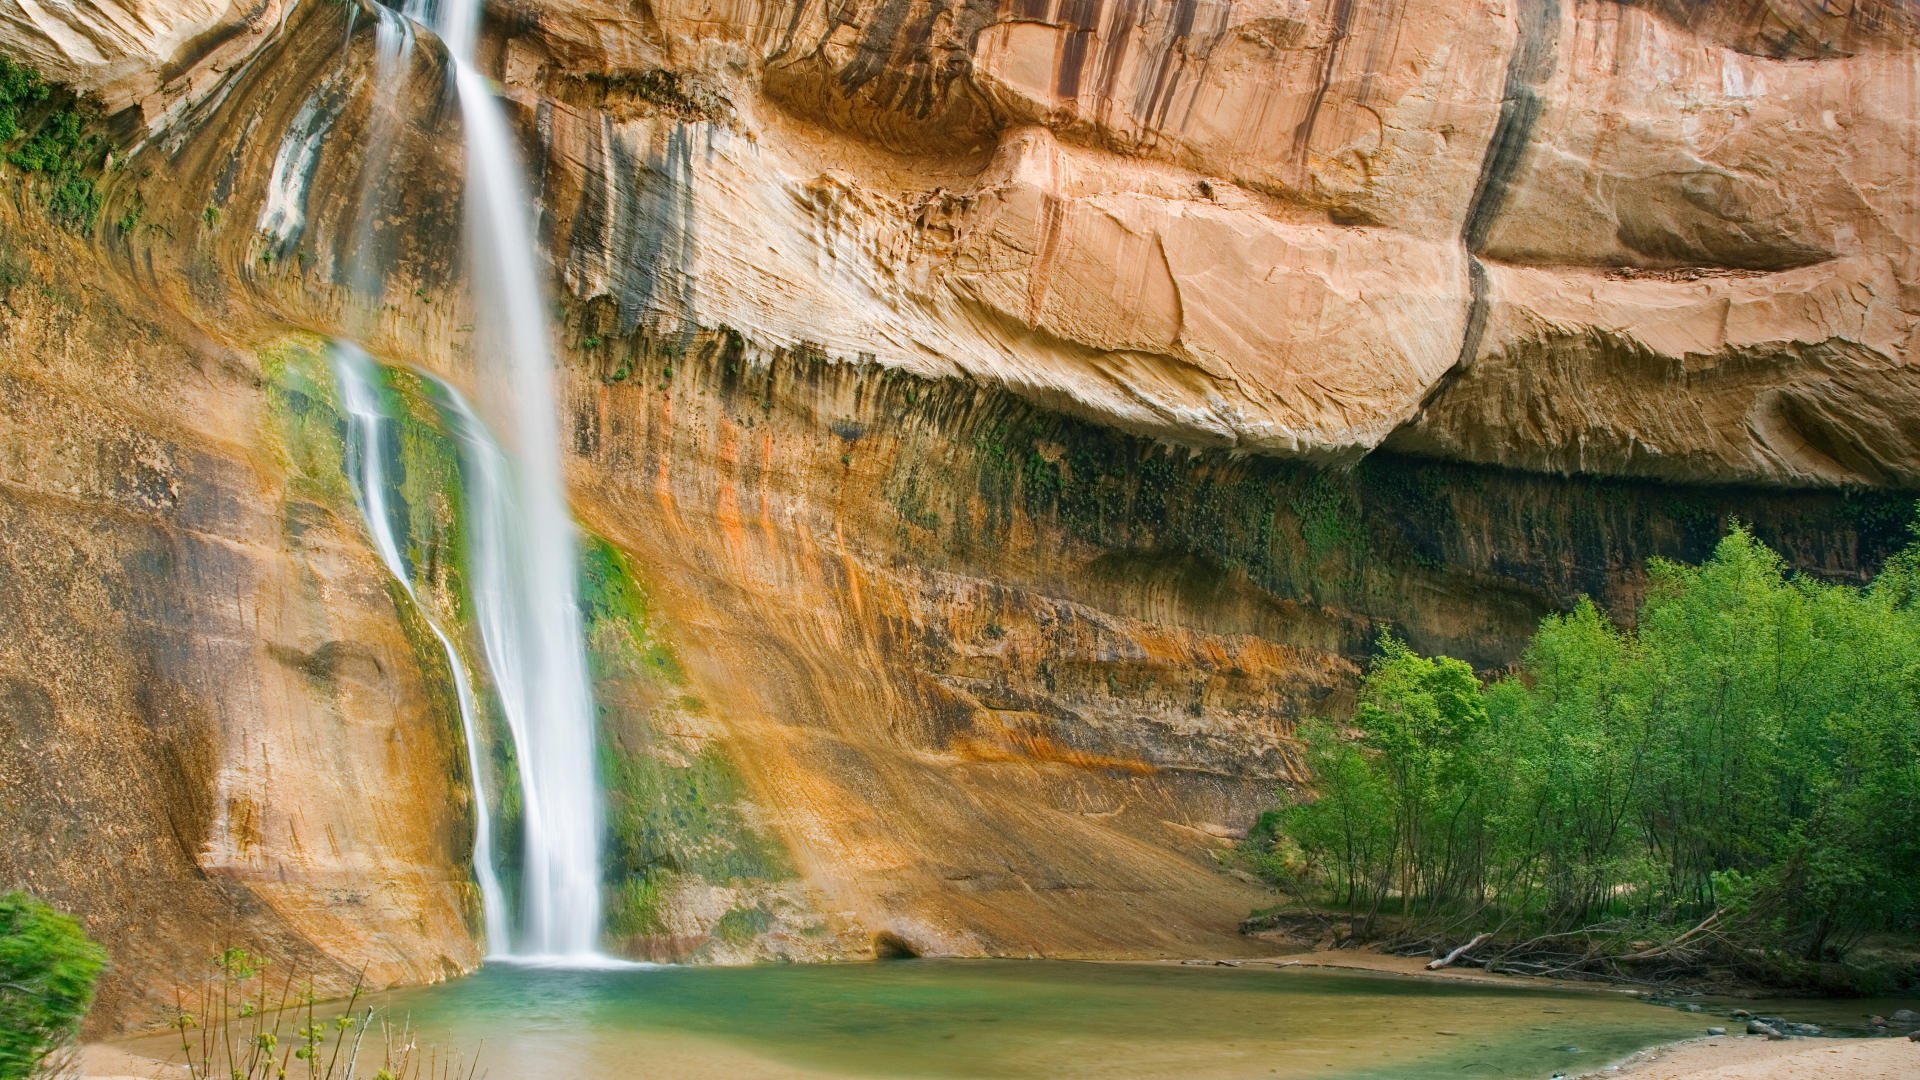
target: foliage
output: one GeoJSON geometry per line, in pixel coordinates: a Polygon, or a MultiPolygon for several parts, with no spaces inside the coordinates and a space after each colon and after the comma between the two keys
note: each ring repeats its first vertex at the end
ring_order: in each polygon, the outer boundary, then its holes
{"type": "Polygon", "coordinates": [[[211,959],[212,974],[201,983],[195,1010],[177,1002],[172,1020],[189,1080],[286,1080],[289,1076],[311,1080],[452,1080],[473,1075],[473,1065],[462,1072],[458,1058],[419,1048],[417,1036],[406,1022],[395,1023],[360,1003],[361,987],[357,981],[345,1001],[323,1004],[316,999],[313,983],[292,973],[278,981],[269,975],[269,959],[240,948],[227,948],[211,959]],[[378,1029],[377,1045],[365,1043],[369,1033],[378,1029]]]}
{"type": "Polygon", "coordinates": [[[24,110],[45,101],[50,94],[51,88],[36,72],[0,57],[0,145],[12,142],[21,133],[21,121],[24,110]]]}
{"type": "Polygon", "coordinates": [[[13,1080],[34,1075],[44,1061],[71,1041],[93,1000],[95,983],[106,962],[105,952],[87,936],[77,921],[22,892],[0,895],[0,1080],[13,1080]]]}
{"type": "Polygon", "coordinates": [[[1913,929],[1920,915],[1920,635],[1920,543],[1893,558],[1869,588],[1834,585],[1787,575],[1781,558],[1737,526],[1700,567],[1655,561],[1633,631],[1618,630],[1590,601],[1542,623],[1514,675],[1483,687],[1459,660],[1420,657],[1389,637],[1366,677],[1351,725],[1317,721],[1302,725],[1298,736],[1316,779],[1316,796],[1289,800],[1250,838],[1256,864],[1275,880],[1304,881],[1367,918],[1390,907],[1429,920],[1496,922],[1546,935],[1586,934],[1598,925],[1655,940],[1689,926],[1688,942],[1815,961],[1836,958],[1869,931],[1913,929]]]}
{"type": "Polygon", "coordinates": [[[89,102],[45,80],[38,73],[0,58],[0,147],[8,147],[6,161],[23,172],[40,177],[50,213],[56,222],[79,233],[90,232],[103,200],[95,182],[104,165],[109,143],[97,130],[98,110],[89,102]]]}

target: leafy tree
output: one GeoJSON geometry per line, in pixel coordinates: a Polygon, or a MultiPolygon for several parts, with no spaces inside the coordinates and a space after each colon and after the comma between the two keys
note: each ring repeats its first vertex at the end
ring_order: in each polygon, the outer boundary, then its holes
{"type": "Polygon", "coordinates": [[[95,982],[106,961],[105,953],[85,933],[75,920],[20,892],[0,896],[0,1080],[15,1080],[33,1075],[48,1056],[72,1039],[93,999],[95,982]]]}
{"type": "Polygon", "coordinates": [[[1862,589],[1789,576],[1781,557],[1736,527],[1700,567],[1656,561],[1632,632],[1619,629],[1588,600],[1542,623],[1514,675],[1485,687],[1457,659],[1420,657],[1390,637],[1368,671],[1351,724],[1311,721],[1298,732],[1315,789],[1284,804],[1254,841],[1265,852],[1261,867],[1323,887],[1336,902],[1374,912],[1393,902],[1408,916],[1454,919],[1493,910],[1507,923],[1562,937],[1613,926],[1621,938],[1711,922],[1721,943],[1812,960],[1833,958],[1870,930],[1914,927],[1920,913],[1920,649],[1920,543],[1895,557],[1871,586],[1862,589]]]}

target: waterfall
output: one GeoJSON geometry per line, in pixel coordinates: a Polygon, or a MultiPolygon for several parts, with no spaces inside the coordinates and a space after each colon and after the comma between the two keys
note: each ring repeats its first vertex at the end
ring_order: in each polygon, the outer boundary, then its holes
{"type": "Polygon", "coordinates": [[[382,409],[374,364],[364,351],[348,342],[333,342],[329,348],[329,361],[347,420],[344,464],[357,504],[383,563],[405,592],[445,654],[456,695],[466,745],[475,819],[473,862],[481,898],[488,951],[504,951],[510,940],[506,900],[494,865],[491,814],[484,792],[477,701],[464,661],[450,637],[416,591],[394,531],[387,496],[393,470],[386,454],[385,430],[388,420],[382,409]]]}
{"type": "MultiPolygon", "coordinates": [[[[385,93],[404,79],[417,19],[437,30],[449,52],[464,120],[466,214],[482,386],[499,385],[511,456],[460,395],[444,387],[448,426],[459,447],[469,589],[482,654],[515,748],[523,829],[518,918],[509,916],[493,866],[471,685],[448,635],[433,626],[455,672],[474,788],[480,799],[474,859],[486,908],[489,958],[604,965],[598,949],[601,922],[600,809],[595,754],[596,722],[581,627],[576,540],[564,488],[551,347],[532,216],[504,110],[470,60],[477,34],[480,0],[408,1],[401,16],[381,9],[375,73],[385,93]]],[[[413,594],[385,515],[379,435],[383,422],[369,359],[357,347],[342,345],[333,352],[335,373],[353,430],[356,495],[387,566],[413,594]]],[[[370,212],[363,211],[355,283],[377,297],[370,212]]],[[[384,168],[392,121],[377,116],[365,167],[371,184],[384,168]]]]}
{"type": "Polygon", "coordinates": [[[378,194],[386,185],[395,131],[415,40],[413,22],[379,3],[372,4],[376,16],[375,73],[376,100],[372,104],[365,148],[363,153],[349,279],[353,288],[363,293],[368,303],[377,309],[385,286],[380,271],[375,223],[380,206],[378,194]]]}
{"type": "Polygon", "coordinates": [[[515,956],[578,960],[596,958],[601,918],[600,815],[595,764],[595,719],[580,621],[576,540],[564,489],[550,333],[531,210],[504,110],[473,63],[481,0],[448,0],[436,14],[436,27],[450,54],[464,119],[469,256],[481,352],[505,366],[514,459],[471,437],[478,423],[467,424],[465,478],[470,508],[471,583],[483,649],[517,747],[525,817],[522,936],[512,949],[515,956]]]}

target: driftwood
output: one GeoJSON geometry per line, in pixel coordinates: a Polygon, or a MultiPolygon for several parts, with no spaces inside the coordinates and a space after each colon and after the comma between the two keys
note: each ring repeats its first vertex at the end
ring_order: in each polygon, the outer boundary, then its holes
{"type": "Polygon", "coordinates": [[[1426,965],[1427,970],[1437,970],[1450,966],[1464,956],[1483,944],[1493,936],[1491,932],[1485,932],[1478,935],[1467,943],[1455,949],[1443,957],[1433,960],[1426,965]]]}
{"type": "Polygon", "coordinates": [[[1724,909],[1717,909],[1702,922],[1664,944],[1645,950],[1614,958],[1620,962],[1632,962],[1664,958],[1679,951],[1681,947],[1690,940],[1714,927],[1724,913],[1724,909]]]}

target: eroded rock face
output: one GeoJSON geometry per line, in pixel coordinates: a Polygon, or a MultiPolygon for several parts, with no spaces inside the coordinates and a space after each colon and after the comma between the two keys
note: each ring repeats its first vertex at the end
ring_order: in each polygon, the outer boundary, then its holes
{"type": "Polygon", "coordinates": [[[444,678],[405,628],[380,568],[354,526],[291,481],[251,358],[168,319],[156,306],[113,302],[114,285],[69,249],[24,242],[39,230],[7,209],[0,296],[0,640],[0,880],[72,908],[112,950],[113,966],[92,1021],[99,1029],[155,1020],[181,996],[194,1002],[216,952],[239,945],[311,976],[322,993],[342,993],[363,969],[369,985],[438,980],[475,964],[464,789],[448,784],[463,760],[456,717],[432,691],[444,678]]]}
{"type": "MultiPolygon", "coordinates": [[[[926,372],[948,365],[1134,431],[1258,452],[1347,458],[1385,442],[1424,453],[1534,469],[1794,485],[1916,482],[1912,443],[1891,420],[1915,394],[1904,362],[1915,340],[1916,61],[1910,12],[1897,5],[1650,5],[1532,0],[1516,4],[1194,3],[970,4],[941,11],[885,2],[841,6],[830,21],[813,8],[744,5],[718,28],[707,7],[655,6],[656,24],[606,57],[608,66],[661,65],[720,89],[733,105],[728,125],[693,125],[702,150],[675,179],[694,241],[673,270],[690,278],[683,315],[776,342],[807,340],[926,372]],[[1739,390],[1712,373],[1739,368],[1739,390]]],[[[594,141],[657,142],[660,120],[582,117],[600,130],[569,136],[570,116],[554,109],[549,169],[624,182],[594,141]]],[[[574,17],[540,12],[505,51],[536,96],[550,72],[591,61],[574,17]]],[[[580,296],[620,295],[616,255],[605,275],[572,281],[580,296]]]]}
{"type": "MultiPolygon", "coordinates": [[[[1916,343],[1920,79],[1911,10],[1904,3],[1345,0],[857,0],[847,3],[496,4],[483,61],[512,103],[557,284],[571,495],[581,519],[633,559],[686,681],[610,691],[637,754],[727,758],[745,786],[739,830],[778,837],[794,871],[757,894],[686,884],[661,919],[621,930],[623,947],[668,959],[863,954],[876,934],[926,952],[1105,955],[1243,951],[1232,926],[1261,896],[1213,857],[1297,771],[1288,735],[1299,716],[1338,710],[1381,628],[1491,668],[1507,663],[1540,617],[1585,593],[1629,609],[1647,556],[1700,557],[1735,513],[1806,571],[1858,580],[1899,543],[1920,469],[1916,343]],[[710,948],[727,904],[804,912],[809,935],[762,927],[710,948]]],[[[9,313],[1,593],[34,617],[0,637],[0,747],[16,771],[46,744],[77,770],[72,797],[42,775],[2,811],[9,836],[44,817],[66,831],[0,867],[89,911],[114,911],[149,880],[180,881],[191,926],[225,917],[335,973],[372,961],[386,980],[424,979],[472,963],[456,731],[355,523],[304,496],[270,423],[262,347],[296,330],[346,335],[488,398],[493,382],[463,283],[459,120],[437,44],[424,34],[397,82],[374,84],[372,13],[349,6],[59,8],[0,0],[6,52],[104,95],[123,146],[97,230],[84,243],[33,220],[31,184],[14,185],[35,279],[65,265],[115,313],[18,300],[9,313]],[[73,675],[83,654],[100,658],[99,693],[73,675]]],[[[144,940],[140,906],[94,924],[120,952],[121,1019],[184,970],[178,950],[144,940]]]]}
{"type": "MultiPolygon", "coordinates": [[[[768,348],[805,342],[925,374],[957,371],[1135,432],[1262,453],[1349,459],[1380,445],[1523,468],[1794,485],[1920,482],[1920,461],[1893,421],[1915,394],[1903,362],[1915,340],[1916,58],[1913,12],[1901,3],[1830,5],[1525,0],[1502,4],[1190,0],[794,3],[652,4],[645,15],[585,1],[499,9],[493,65],[539,139],[552,240],[574,295],[622,302],[626,326],[656,316],[737,328],[768,348]],[[1700,392],[1696,375],[1733,368],[1756,373],[1731,387],[1700,392]],[[1629,398],[1627,410],[1567,405],[1629,398]]],[[[153,34],[110,50],[56,42],[104,37],[118,15],[7,5],[0,12],[37,28],[26,52],[120,99],[121,66],[143,59],[182,73],[143,98],[150,119],[189,99],[189,84],[236,66],[153,34]]],[[[166,10],[167,18],[239,42],[275,13],[166,10]]]]}

